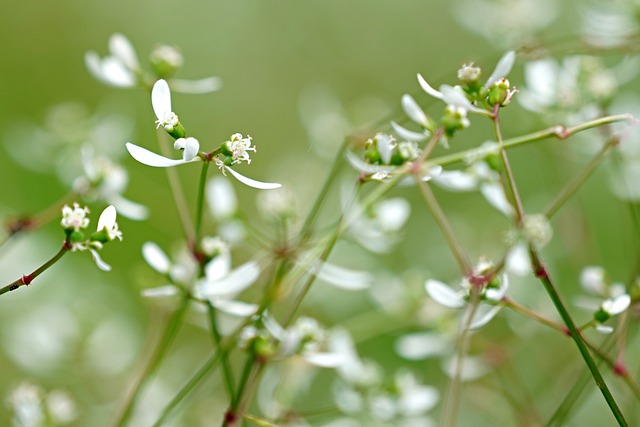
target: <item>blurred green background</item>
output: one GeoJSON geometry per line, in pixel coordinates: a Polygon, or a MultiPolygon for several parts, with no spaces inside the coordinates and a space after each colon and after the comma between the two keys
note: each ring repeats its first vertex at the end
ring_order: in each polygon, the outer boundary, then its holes
{"type": "MultiPolygon", "coordinates": [[[[421,73],[434,84],[455,82],[455,72],[463,62],[475,61],[488,73],[507,47],[519,47],[517,39],[488,40],[464,28],[454,15],[464,2],[292,0],[81,2],[67,0],[46,2],[24,1],[7,6],[0,34],[4,49],[0,74],[0,135],[2,143],[0,214],[7,218],[38,212],[58,201],[68,190],[51,171],[32,171],[15,162],[8,152],[22,143],[12,130],[26,122],[42,126],[52,105],[78,101],[91,116],[96,111],[128,117],[132,123],[125,140],[120,135],[108,142],[121,150],[131,180],[125,196],[149,207],[152,216],[145,223],[119,218],[125,241],[107,246],[102,257],[114,267],[111,273],[98,272],[87,254],[70,254],[28,287],[0,298],[0,399],[25,378],[49,388],[66,388],[78,402],[80,417],[73,425],[104,425],[159,330],[169,305],[139,298],[140,289],[162,284],[139,256],[142,243],[152,239],[168,251],[178,248],[181,232],[164,171],[142,166],[123,154],[126,140],[156,150],[154,118],[148,93],[141,90],[121,90],[101,85],[84,69],[83,54],[92,49],[105,56],[109,36],[117,31],[130,38],[144,66],[148,54],[159,42],[179,46],[186,63],[177,78],[221,77],[224,89],[208,95],[173,94],[173,105],[189,132],[211,150],[235,132],[250,133],[258,149],[250,168],[240,170],[255,179],[282,183],[296,193],[299,212],[304,215],[328,173],[340,136],[340,129],[327,129],[326,147],[313,146],[303,122],[301,108],[325,96],[343,111],[352,132],[369,136],[389,129],[386,118],[401,119],[400,96],[411,92],[428,111],[439,115],[439,107],[420,92],[414,75],[421,73]]],[[[544,252],[567,300],[579,292],[578,273],[587,264],[601,264],[616,280],[627,281],[636,272],[638,237],[628,205],[611,196],[607,181],[611,166],[598,171],[553,222],[556,239],[544,252]]],[[[395,192],[410,199],[413,210],[402,244],[390,255],[371,257],[350,243],[339,244],[335,256],[346,266],[386,269],[401,278],[417,297],[427,299],[420,287],[428,275],[455,283],[457,269],[431,216],[411,189],[395,192]]],[[[572,343],[547,330],[535,335],[537,342],[517,340],[504,317],[488,327],[477,347],[495,346],[508,354],[514,369],[545,413],[554,408],[566,389],[553,386],[558,376],[570,384],[581,366],[572,343]]],[[[547,141],[513,151],[512,160],[528,211],[539,212],[586,160],[569,147],[570,142],[547,141]]],[[[471,256],[500,256],[509,224],[477,194],[451,194],[435,189],[471,256]]],[[[1,280],[7,283],[32,270],[56,251],[63,234],[55,221],[42,229],[16,238],[0,249],[1,280]]],[[[167,398],[210,353],[208,336],[195,313],[163,367],[161,384],[153,389],[160,401],[167,398]]],[[[400,334],[421,329],[419,319],[395,319],[389,331],[363,342],[361,351],[391,370],[404,363],[419,371],[424,382],[443,389],[446,379],[435,362],[405,362],[393,353],[392,343],[400,334]]],[[[372,297],[313,289],[304,308],[330,326],[338,321],[358,329],[358,315],[378,310],[372,297]]],[[[511,419],[506,406],[496,390],[484,399],[477,394],[491,386],[483,385],[468,388],[461,425],[507,425],[511,419]]],[[[179,425],[214,425],[224,408],[224,399],[212,400],[204,390],[187,407],[179,425]]],[[[558,2],[557,20],[544,30],[543,40],[578,40],[578,5],[558,2]]],[[[515,105],[505,110],[503,121],[507,138],[551,125],[515,105]]],[[[472,147],[492,138],[489,125],[473,116],[472,127],[453,141],[452,149],[472,147]]],[[[533,279],[516,281],[514,293],[526,295],[526,303],[552,311],[542,290],[533,279]]],[[[595,391],[591,400],[578,425],[604,425],[612,420],[595,391]]],[[[259,227],[264,225],[255,207],[256,191],[235,183],[244,213],[259,227]]],[[[199,168],[186,166],[178,172],[193,206],[199,168]]],[[[509,77],[515,86],[522,86],[522,70],[518,65],[509,77]]],[[[6,405],[0,405],[0,425],[10,425],[6,405]]],[[[103,206],[93,208],[93,223],[103,206]]],[[[337,206],[337,188],[329,201],[337,206]]],[[[329,208],[325,221],[336,219],[329,208]]],[[[623,388],[614,381],[614,391],[623,388]]]]}

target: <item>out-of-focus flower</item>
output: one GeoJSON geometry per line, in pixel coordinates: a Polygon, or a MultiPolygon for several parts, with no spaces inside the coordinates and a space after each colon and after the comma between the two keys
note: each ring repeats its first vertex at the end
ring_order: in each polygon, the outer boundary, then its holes
{"type": "Polygon", "coordinates": [[[638,2],[631,0],[607,2],[591,1],[584,2],[579,9],[582,20],[581,27],[584,39],[588,43],[594,46],[605,48],[613,48],[631,43],[640,30],[637,19],[638,9],[638,2]]]}
{"type": "Polygon", "coordinates": [[[52,390],[48,392],[40,386],[27,382],[22,382],[12,391],[8,398],[8,402],[13,413],[12,422],[15,427],[34,427],[57,426],[68,424],[75,420],[78,416],[75,402],[67,392],[60,390],[52,390]]]}
{"type": "MultiPolygon", "coordinates": [[[[144,85],[149,78],[141,68],[136,53],[131,43],[124,35],[117,33],[111,36],[109,42],[109,55],[102,58],[94,51],[90,51],[85,54],[85,63],[90,73],[98,80],[108,85],[123,88],[127,88],[144,85]]],[[[157,48],[153,51],[150,57],[154,75],[152,81],[162,78],[169,78],[179,69],[183,62],[182,57],[175,48],[165,45],[157,48]]],[[[206,93],[218,90],[221,86],[221,80],[216,77],[210,77],[198,80],[170,79],[171,86],[178,92],[191,93],[206,93]]]]}
{"type": "Polygon", "coordinates": [[[508,47],[524,43],[530,40],[532,36],[552,23],[558,14],[558,4],[552,0],[458,0],[455,5],[456,17],[471,31],[482,36],[499,47],[508,47]]]}
{"type": "MultiPolygon", "coordinates": [[[[506,273],[494,277],[480,289],[480,302],[474,313],[469,325],[469,329],[479,329],[490,321],[502,307],[501,301],[506,294],[508,287],[508,277],[506,273]]],[[[468,303],[474,286],[478,286],[470,282],[470,279],[465,277],[461,282],[459,289],[454,289],[439,281],[432,279],[427,280],[425,284],[425,288],[428,294],[436,301],[444,306],[456,309],[463,309],[468,303]]],[[[480,261],[474,270],[473,277],[480,277],[490,272],[493,267],[492,264],[486,261],[480,261]]]]}

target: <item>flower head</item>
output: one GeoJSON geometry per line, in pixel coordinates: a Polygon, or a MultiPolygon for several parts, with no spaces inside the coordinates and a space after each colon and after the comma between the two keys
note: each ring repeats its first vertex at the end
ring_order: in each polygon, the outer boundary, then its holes
{"type": "Polygon", "coordinates": [[[152,104],[154,112],[158,120],[156,120],[157,127],[162,127],[172,136],[177,139],[185,136],[185,131],[180,122],[177,115],[172,111],[171,100],[171,93],[168,85],[166,81],[160,78],[154,85],[152,91],[152,104]]]}
{"type": "Polygon", "coordinates": [[[80,231],[88,226],[90,221],[87,215],[90,212],[88,207],[81,208],[78,203],[74,203],[72,208],[67,205],[64,206],[62,210],[62,217],[61,223],[62,227],[66,230],[80,231]]]}
{"type": "Polygon", "coordinates": [[[229,140],[224,142],[221,146],[222,153],[227,156],[224,163],[229,166],[237,164],[244,161],[248,164],[252,163],[248,151],[256,152],[256,147],[251,145],[252,138],[249,134],[245,139],[241,133],[234,133],[229,140]]]}

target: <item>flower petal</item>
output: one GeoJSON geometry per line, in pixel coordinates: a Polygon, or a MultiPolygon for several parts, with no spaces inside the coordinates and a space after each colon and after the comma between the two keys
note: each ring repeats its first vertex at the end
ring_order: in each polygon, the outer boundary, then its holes
{"type": "Polygon", "coordinates": [[[211,213],[214,218],[218,220],[230,218],[237,210],[237,198],[229,180],[219,176],[216,176],[208,181],[206,188],[206,199],[211,213]]]}
{"type": "Polygon", "coordinates": [[[111,270],[111,266],[104,262],[99,255],[97,251],[93,249],[89,249],[90,252],[94,261],[99,269],[103,271],[109,271],[111,270]]]}
{"type": "Polygon", "coordinates": [[[514,64],[516,55],[514,51],[509,51],[499,60],[493,72],[485,84],[484,88],[488,88],[491,86],[497,81],[502,78],[508,75],[512,68],[514,64]]]}
{"type": "Polygon", "coordinates": [[[480,186],[481,192],[485,198],[492,206],[505,215],[510,218],[514,217],[515,212],[514,208],[507,199],[502,185],[498,182],[492,183],[485,183],[480,186]]]}
{"type": "Polygon", "coordinates": [[[429,95],[438,99],[444,100],[443,95],[443,94],[435,89],[427,83],[427,81],[419,74],[417,75],[419,83],[422,89],[429,95]]]}
{"type": "Polygon", "coordinates": [[[99,231],[105,229],[109,230],[113,227],[116,222],[117,213],[115,207],[111,205],[104,209],[100,216],[98,220],[97,230],[99,231]]]}
{"type": "Polygon", "coordinates": [[[170,284],[162,286],[146,289],[140,290],[140,296],[148,298],[162,298],[174,296],[179,293],[178,288],[170,284]]]}
{"type": "Polygon", "coordinates": [[[416,142],[421,141],[427,138],[430,134],[411,131],[401,126],[395,122],[391,120],[391,125],[396,133],[402,138],[407,140],[416,142]]]}
{"type": "Polygon", "coordinates": [[[420,107],[410,95],[406,94],[402,96],[401,103],[404,111],[411,120],[419,124],[424,127],[428,127],[428,120],[426,115],[420,107]]]}
{"type": "Polygon", "coordinates": [[[171,86],[175,92],[194,94],[200,94],[212,92],[219,90],[222,86],[222,80],[217,77],[213,76],[211,77],[195,80],[171,79],[171,86]]]}
{"type": "Polygon", "coordinates": [[[475,330],[479,329],[488,323],[498,312],[502,307],[501,305],[493,306],[486,305],[482,304],[483,305],[478,306],[469,327],[470,330],[475,330]]]}
{"type": "Polygon", "coordinates": [[[190,161],[194,159],[197,155],[199,151],[199,142],[196,138],[188,137],[185,142],[185,145],[183,153],[183,161],[190,161]]]}
{"type": "Polygon", "coordinates": [[[398,339],[395,344],[395,350],[398,355],[408,360],[420,360],[445,354],[450,350],[451,343],[445,340],[441,333],[431,332],[417,333],[407,334],[398,339]]]}
{"type": "Polygon", "coordinates": [[[451,308],[460,308],[464,307],[465,303],[464,299],[460,292],[456,292],[451,288],[438,280],[428,279],[425,284],[425,288],[428,294],[436,301],[441,304],[451,308]]]}
{"type": "Polygon", "coordinates": [[[226,171],[230,172],[237,180],[246,185],[254,188],[261,189],[273,189],[280,188],[282,185],[278,183],[268,183],[257,181],[242,175],[231,168],[225,165],[224,167],[226,171]]]}
{"type": "Polygon", "coordinates": [[[149,212],[146,206],[132,201],[124,197],[119,194],[110,195],[107,201],[114,205],[120,215],[133,220],[138,220],[138,221],[147,219],[149,215],[149,212]]]}
{"type": "Polygon", "coordinates": [[[139,146],[128,142],[126,143],[126,147],[132,157],[139,162],[146,165],[154,167],[170,167],[200,160],[200,158],[196,157],[191,160],[187,161],[183,159],[176,160],[167,158],[159,155],[139,146]]]}
{"type": "Polygon", "coordinates": [[[304,353],[302,356],[304,360],[313,365],[320,367],[330,368],[334,368],[339,366],[345,361],[344,356],[338,353],[304,353]]]}
{"type": "Polygon", "coordinates": [[[317,278],[323,281],[342,289],[355,291],[365,289],[371,287],[374,280],[373,274],[367,272],[348,269],[325,262],[321,266],[319,270],[312,268],[311,271],[316,271],[317,278]]]}
{"type": "Polygon", "coordinates": [[[215,308],[227,314],[240,317],[247,317],[252,315],[256,313],[259,307],[259,306],[255,304],[251,304],[240,301],[232,300],[215,300],[211,302],[215,308]]]}
{"type": "Polygon", "coordinates": [[[166,81],[160,78],[154,85],[152,91],[152,104],[154,112],[159,121],[163,121],[168,113],[172,111],[171,106],[171,95],[169,87],[166,81]]]}
{"type": "Polygon", "coordinates": [[[128,39],[123,35],[119,33],[115,33],[110,37],[109,44],[109,49],[112,55],[122,62],[123,64],[131,70],[137,70],[139,67],[137,56],[133,47],[128,39]]]}
{"type": "Polygon", "coordinates": [[[630,296],[628,294],[624,294],[614,298],[605,300],[602,304],[602,309],[611,315],[615,315],[619,314],[623,312],[630,306],[631,300],[630,296]]]}
{"type": "Polygon", "coordinates": [[[142,247],[142,253],[143,257],[148,264],[152,268],[159,273],[164,274],[168,274],[170,270],[171,263],[168,257],[162,249],[158,245],[153,242],[145,242],[142,247]]]}
{"type": "Polygon", "coordinates": [[[260,267],[256,262],[250,261],[233,270],[222,279],[215,281],[203,280],[198,283],[199,290],[199,294],[208,298],[212,298],[237,294],[252,285],[258,278],[260,274],[260,267]]]}
{"type": "Polygon", "coordinates": [[[103,82],[114,86],[123,88],[135,86],[136,82],[134,74],[128,69],[125,66],[121,61],[114,57],[105,57],[100,63],[102,79],[103,82]]]}
{"type": "Polygon", "coordinates": [[[433,177],[433,182],[439,186],[451,191],[469,191],[475,189],[477,186],[477,179],[475,175],[458,170],[454,170],[452,171],[444,171],[439,175],[433,177]]]}

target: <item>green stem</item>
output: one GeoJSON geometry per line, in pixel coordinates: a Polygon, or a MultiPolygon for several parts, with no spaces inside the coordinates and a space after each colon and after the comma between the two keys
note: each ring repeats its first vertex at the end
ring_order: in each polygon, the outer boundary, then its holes
{"type": "Polygon", "coordinates": [[[566,333],[566,328],[562,325],[555,322],[524,306],[505,296],[502,300],[504,302],[505,306],[523,315],[533,319],[540,323],[550,327],[563,333],[566,333]]]}
{"type": "Polygon", "coordinates": [[[160,427],[167,419],[176,406],[205,378],[207,377],[210,372],[221,360],[224,353],[218,349],[195,374],[180,390],[169,403],[165,407],[157,421],[153,425],[152,427],[160,427]]]}
{"type": "Polygon", "coordinates": [[[472,271],[469,261],[461,245],[457,239],[449,222],[429,185],[416,177],[416,182],[423,198],[427,206],[431,211],[435,219],[447,242],[449,247],[459,266],[465,276],[471,273],[472,271]]]}
{"type": "Polygon", "coordinates": [[[144,386],[156,370],[160,362],[172,343],[177,333],[183,317],[188,307],[189,299],[188,295],[184,295],[179,307],[169,320],[163,332],[161,340],[156,347],[143,372],[135,384],[133,389],[128,398],[122,411],[113,426],[123,427],[129,418],[144,386]]]}
{"type": "MultiPolygon", "coordinates": [[[[233,398],[234,394],[233,373],[229,361],[227,352],[222,352],[221,361],[225,387],[227,391],[229,398],[233,398]]],[[[210,301],[207,301],[207,305],[213,342],[216,347],[216,349],[221,350],[222,346],[222,340],[217,323],[215,307],[211,303],[210,301]]]]}
{"type": "Polygon", "coordinates": [[[442,426],[447,427],[454,427],[456,424],[461,400],[462,382],[462,372],[465,356],[468,352],[470,341],[470,327],[474,317],[480,301],[480,288],[473,286],[470,300],[467,308],[464,320],[461,324],[460,333],[457,341],[453,375],[448,385],[443,402],[442,417],[442,426]]]}
{"type": "Polygon", "coordinates": [[[329,190],[334,181],[337,177],[339,168],[342,167],[344,154],[349,144],[349,140],[345,138],[336,155],[336,158],[320,192],[317,197],[301,229],[300,234],[301,238],[300,239],[301,245],[311,237],[312,231],[312,226],[318,215],[322,204],[326,198],[329,190]]]}
{"type": "Polygon", "coordinates": [[[67,238],[58,252],[50,259],[31,273],[30,275],[25,275],[11,283],[0,288],[0,295],[18,289],[19,287],[29,285],[37,277],[53,265],[59,260],[68,252],[71,250],[71,244],[67,238]]]}
{"type": "MultiPolygon", "coordinates": [[[[176,168],[165,168],[165,169],[174,200],[181,222],[184,234],[188,242],[193,241],[193,225],[190,217],[185,195],[180,183],[176,168]]],[[[166,157],[170,157],[171,153],[166,143],[167,139],[166,132],[158,133],[158,141],[160,148],[161,154],[166,157]]]]}
{"type": "MultiPolygon", "coordinates": [[[[608,116],[583,123],[574,127],[555,126],[539,131],[513,138],[503,140],[502,148],[505,150],[548,138],[553,137],[563,140],[568,138],[579,132],[609,124],[618,122],[631,120],[632,116],[628,114],[623,114],[619,115],[608,116]]],[[[468,159],[472,159],[483,158],[495,152],[495,147],[485,146],[466,150],[451,154],[434,158],[429,161],[432,164],[444,166],[462,162],[468,159]]]]}
{"type": "Polygon", "coordinates": [[[618,137],[611,137],[594,158],[581,170],[579,174],[572,179],[560,192],[549,206],[544,213],[547,218],[551,218],[559,210],[561,206],[571,198],[601,163],[607,153],[619,142],[618,137]]]}
{"type": "Polygon", "coordinates": [[[210,162],[204,161],[202,166],[199,183],[197,198],[196,214],[195,235],[195,240],[194,245],[198,245],[200,240],[201,232],[202,221],[204,201],[205,197],[205,191],[207,174],[210,162]]]}
{"type": "Polygon", "coordinates": [[[249,379],[254,371],[256,358],[255,354],[250,354],[246,361],[239,384],[236,395],[232,398],[231,404],[225,415],[221,426],[226,427],[233,426],[240,419],[241,415],[239,412],[240,404],[244,399],[245,390],[249,381],[249,379]]]}
{"type": "Polygon", "coordinates": [[[538,253],[531,245],[529,249],[535,274],[542,283],[553,303],[568,329],[570,334],[577,346],[597,386],[600,390],[618,424],[623,427],[628,425],[624,417],[599,370],[594,360],[590,354],[583,338],[580,332],[576,326],[558,294],[538,253]]]}

